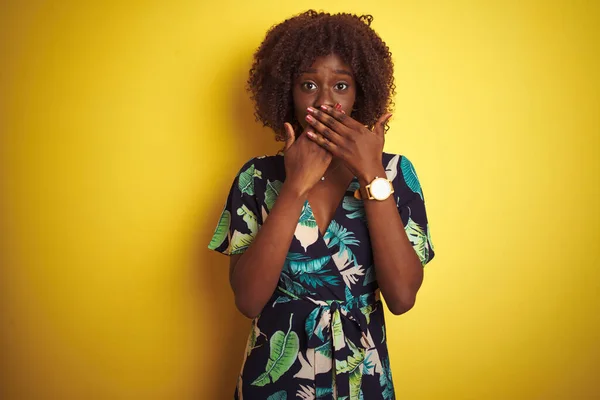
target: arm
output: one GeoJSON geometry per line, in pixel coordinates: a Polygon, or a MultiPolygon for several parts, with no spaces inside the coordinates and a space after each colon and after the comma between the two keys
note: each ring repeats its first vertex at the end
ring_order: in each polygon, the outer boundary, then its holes
{"type": "Polygon", "coordinates": [[[236,305],[240,312],[249,318],[254,318],[259,314],[275,290],[304,203],[306,195],[285,182],[271,212],[248,249],[242,255],[233,255],[230,260],[230,284],[234,292],[236,305]]]}
{"type": "MultiPolygon", "coordinates": [[[[416,296],[423,279],[422,265],[406,234],[400,215],[392,196],[384,201],[364,200],[374,258],[374,264],[380,289],[391,312],[397,315],[406,312],[414,305],[416,296]]],[[[341,158],[358,179],[362,188],[377,176],[386,177],[382,164],[382,157],[385,134],[384,127],[392,114],[384,114],[376,123],[373,131],[339,110],[323,105],[320,110],[308,109],[313,118],[306,119],[318,133],[309,134],[310,138],[337,157],[341,158]]]]}
{"type": "MultiPolygon", "coordinates": [[[[423,281],[423,267],[406,234],[402,220],[394,201],[394,196],[390,197],[384,201],[364,200],[365,210],[367,218],[378,284],[391,312],[396,315],[402,314],[410,310],[414,305],[417,293],[423,281]]],[[[385,177],[385,171],[382,166],[380,171],[374,171],[358,178],[362,188],[370,183],[376,176],[385,177]]]]}
{"type": "Polygon", "coordinates": [[[325,172],[331,160],[331,154],[309,140],[302,134],[297,140],[291,125],[286,124],[285,166],[286,178],[278,197],[268,217],[247,250],[241,255],[233,256],[230,261],[230,283],[234,293],[237,308],[247,317],[254,318],[261,312],[275,290],[304,204],[309,191],[325,172]]]}

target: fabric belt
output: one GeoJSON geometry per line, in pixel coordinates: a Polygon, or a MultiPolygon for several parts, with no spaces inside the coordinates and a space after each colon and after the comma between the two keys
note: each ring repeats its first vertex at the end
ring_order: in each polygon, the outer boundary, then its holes
{"type": "Polygon", "coordinates": [[[362,367],[366,350],[374,347],[371,336],[368,332],[368,320],[375,304],[380,300],[379,291],[355,297],[350,296],[346,292],[346,301],[334,300],[319,300],[308,297],[290,297],[290,293],[284,290],[277,291],[293,300],[299,300],[311,302],[316,306],[305,320],[305,331],[307,339],[307,348],[314,351],[314,356],[312,360],[308,360],[312,365],[315,371],[315,388],[336,388],[336,397],[349,396],[350,399],[358,398],[358,393],[360,389],[360,379],[362,375],[357,369],[362,367]],[[318,352],[331,356],[333,373],[317,373],[317,356],[318,352]],[[352,377],[356,370],[358,381],[353,382],[352,377]]]}

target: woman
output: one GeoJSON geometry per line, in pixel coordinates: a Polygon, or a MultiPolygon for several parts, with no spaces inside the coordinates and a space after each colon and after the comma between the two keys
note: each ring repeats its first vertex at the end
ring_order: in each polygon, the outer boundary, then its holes
{"type": "Polygon", "coordinates": [[[422,191],[412,165],[406,157],[383,152],[385,129],[391,114],[387,113],[394,87],[391,55],[386,45],[370,27],[372,17],[310,11],[287,20],[271,29],[255,55],[248,83],[256,108],[257,119],[272,129],[285,146],[281,154],[252,159],[243,166],[234,181],[224,210],[209,248],[230,255],[230,280],[238,309],[253,321],[235,398],[258,399],[393,399],[394,395],[387,348],[383,308],[378,295],[381,291],[391,312],[398,316],[412,307],[423,278],[423,267],[434,255],[430,239],[422,191]]]}

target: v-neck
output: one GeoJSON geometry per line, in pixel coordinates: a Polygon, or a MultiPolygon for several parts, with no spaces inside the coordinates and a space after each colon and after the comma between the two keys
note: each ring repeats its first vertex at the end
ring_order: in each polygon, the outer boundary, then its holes
{"type": "Polygon", "coordinates": [[[313,210],[311,202],[307,198],[306,202],[310,209],[311,215],[314,219],[317,226],[318,235],[318,239],[323,240],[325,235],[330,229],[332,225],[336,221],[338,214],[343,205],[345,198],[349,195],[350,189],[354,182],[357,182],[357,177],[353,177],[348,184],[345,191],[334,212],[332,218],[327,225],[323,234],[319,228],[319,224],[313,210]]]}

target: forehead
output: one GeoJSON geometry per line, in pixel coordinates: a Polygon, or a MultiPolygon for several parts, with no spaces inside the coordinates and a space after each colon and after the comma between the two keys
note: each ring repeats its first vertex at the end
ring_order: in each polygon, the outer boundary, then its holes
{"type": "Polygon", "coordinates": [[[348,75],[353,76],[351,67],[342,60],[339,56],[335,54],[330,54],[332,55],[323,56],[316,58],[310,66],[305,70],[300,71],[301,74],[307,74],[330,73],[348,75]]]}

